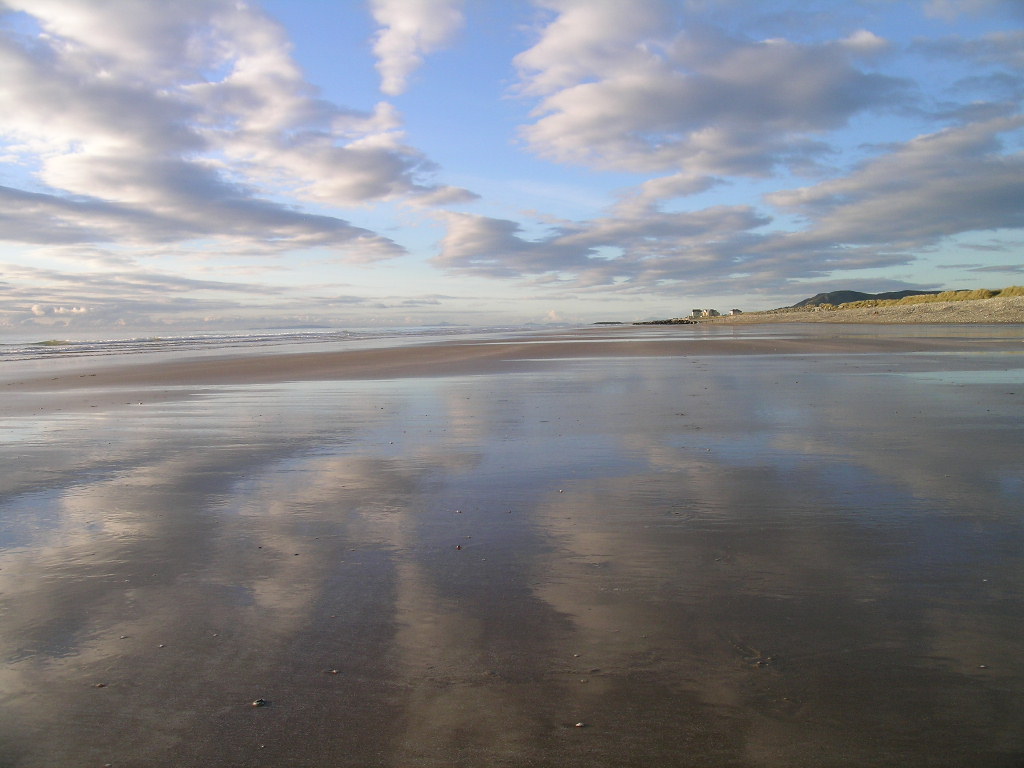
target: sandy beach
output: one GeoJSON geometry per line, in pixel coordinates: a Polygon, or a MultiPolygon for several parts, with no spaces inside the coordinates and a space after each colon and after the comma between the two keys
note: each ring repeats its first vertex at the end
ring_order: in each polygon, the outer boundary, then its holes
{"type": "Polygon", "coordinates": [[[714,324],[704,326],[592,328],[352,349],[131,356],[4,365],[0,373],[0,766],[113,766],[1010,766],[1024,763],[1024,421],[1024,327],[1011,325],[714,324]]]}
{"type": "MultiPolygon", "coordinates": [[[[1011,327],[977,332],[951,325],[940,331],[850,328],[841,331],[820,329],[730,330],[728,326],[765,325],[794,322],[791,315],[755,314],[718,319],[681,331],[668,327],[617,326],[460,340],[332,351],[261,351],[198,356],[141,355],[129,361],[107,358],[53,361],[43,368],[36,364],[13,364],[0,371],[0,415],[21,415],[68,409],[131,406],[147,400],[178,399],[205,387],[333,380],[375,380],[397,378],[503,374],[542,370],[558,360],[739,355],[872,354],[944,353],[1017,350],[1023,330],[1011,327]]],[[[831,313],[807,313],[813,317],[831,313]]]]}

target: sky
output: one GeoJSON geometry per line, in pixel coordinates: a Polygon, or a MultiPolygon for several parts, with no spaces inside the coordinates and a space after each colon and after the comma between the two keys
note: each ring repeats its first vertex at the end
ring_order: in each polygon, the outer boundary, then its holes
{"type": "Polygon", "coordinates": [[[1024,282],[1024,2],[1013,0],[378,0],[0,0],[0,335],[130,334],[158,330],[624,322],[686,315],[696,307],[755,310],[788,305],[822,291],[999,288],[1024,282]]]}

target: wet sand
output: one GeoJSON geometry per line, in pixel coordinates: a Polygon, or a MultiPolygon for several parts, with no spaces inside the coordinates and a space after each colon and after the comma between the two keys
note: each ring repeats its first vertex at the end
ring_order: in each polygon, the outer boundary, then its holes
{"type": "Polygon", "coordinates": [[[814,325],[751,328],[716,325],[593,328],[503,337],[485,337],[364,349],[342,349],[305,352],[255,350],[191,356],[151,354],[134,356],[130,361],[107,357],[7,364],[0,372],[0,416],[97,407],[105,408],[186,397],[209,387],[331,380],[384,380],[396,378],[489,375],[543,370],[556,360],[743,355],[902,354],[1019,351],[1024,332],[1024,326],[974,328],[957,325],[892,329],[879,326],[822,327],[814,325]]]}
{"type": "Polygon", "coordinates": [[[372,350],[140,360],[128,366],[101,360],[4,370],[0,420],[0,766],[229,766],[1016,766],[1024,761],[1024,331],[1006,327],[854,328],[618,328],[372,350]]]}

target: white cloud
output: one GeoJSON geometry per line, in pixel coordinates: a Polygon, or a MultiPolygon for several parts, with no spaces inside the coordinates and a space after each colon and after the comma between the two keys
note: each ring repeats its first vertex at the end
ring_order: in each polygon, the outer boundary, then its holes
{"type": "Polygon", "coordinates": [[[776,39],[757,41],[735,38],[709,27],[679,28],[662,2],[619,3],[561,0],[542,4],[557,13],[533,47],[516,58],[525,93],[541,99],[522,135],[530,147],[544,158],[596,168],[638,172],[669,172],[688,181],[678,189],[706,187],[699,176],[765,176],[777,166],[799,167],[828,149],[816,136],[843,126],[857,112],[894,106],[905,85],[899,79],[858,70],[853,59],[865,51],[876,52],[886,43],[868,30],[861,30],[842,41],[808,44],[776,39]]]}
{"type": "MultiPolygon", "coordinates": [[[[269,285],[265,283],[189,277],[144,268],[66,271],[0,263],[0,327],[42,327],[107,328],[122,325],[133,329],[175,327],[194,328],[198,319],[212,326],[244,328],[293,325],[329,325],[343,319],[372,324],[373,312],[433,310],[459,297],[437,294],[355,294],[351,285],[321,281],[315,284],[269,285]]],[[[38,250],[42,258],[54,256],[50,247],[38,250]]],[[[423,314],[417,314],[417,322],[423,322],[423,314]]],[[[219,278],[224,270],[214,272],[219,278]]]]}
{"type": "Polygon", "coordinates": [[[548,11],[554,12],[555,16],[541,32],[540,38],[536,44],[516,57],[515,64],[524,75],[522,86],[527,94],[546,95],[578,84],[591,78],[607,77],[612,72],[628,73],[644,67],[652,55],[643,47],[643,41],[657,39],[670,23],[670,5],[658,0],[641,0],[625,3],[614,0],[536,0],[535,5],[548,11]]]}
{"type": "Polygon", "coordinates": [[[837,244],[864,244],[891,249],[916,250],[946,236],[965,232],[1024,227],[1024,157],[1019,154],[1004,155],[1000,135],[1019,130],[1024,124],[1024,117],[998,119],[920,136],[898,147],[846,177],[804,188],[778,192],[769,196],[769,203],[805,215],[812,223],[807,231],[788,237],[782,247],[795,247],[801,240],[837,244]]]}
{"type": "Polygon", "coordinates": [[[307,214],[271,199],[285,194],[335,207],[435,192],[422,178],[433,166],[401,140],[399,114],[385,103],[366,115],[322,101],[292,59],[289,41],[281,27],[253,6],[221,0],[192,0],[171,5],[157,1],[11,0],[6,6],[31,15],[43,30],[35,40],[9,34],[0,38],[0,138],[7,143],[6,157],[34,168],[45,191],[4,190],[4,238],[25,242],[106,242],[125,239],[136,244],[213,238],[229,248],[243,240],[252,244],[254,252],[316,246],[332,248],[361,260],[393,257],[404,252],[395,242],[333,216],[307,214]]]}
{"type": "MultiPolygon", "coordinates": [[[[368,263],[406,255],[402,267],[427,256],[427,217],[446,227],[433,263],[448,276],[487,276],[596,296],[686,291],[777,290],[791,280],[845,279],[841,272],[906,263],[952,234],[1019,227],[1020,165],[1021,31],[1002,22],[1015,6],[998,2],[931,3],[951,18],[977,13],[962,29],[929,21],[940,37],[885,39],[896,18],[921,21],[922,4],[852,3],[826,14],[827,3],[772,5],[746,0],[529,0],[497,11],[473,9],[465,29],[469,36],[507,25],[499,45],[461,45],[451,56],[487,57],[479,76],[457,86],[474,89],[503,66],[514,66],[516,103],[486,101],[510,93],[507,80],[445,102],[451,84],[425,80],[422,94],[406,102],[415,135],[393,104],[370,95],[361,111],[327,101],[302,71],[286,30],[254,4],[232,0],[0,0],[0,163],[0,240],[23,246],[23,263],[93,269],[99,279],[4,273],[0,319],[97,322],[145,316],[147,303],[167,315],[235,313],[248,302],[270,316],[295,298],[251,283],[179,282],[156,265],[184,274],[283,275],[296,291],[312,261],[368,263]],[[492,190],[490,200],[443,181],[417,142],[450,141],[454,176],[492,190]],[[534,34],[513,59],[507,46],[529,34],[534,34]],[[508,146],[539,156],[517,164],[508,146]],[[519,144],[502,130],[519,122],[519,144]],[[471,137],[473,152],[458,152],[463,137],[471,137]],[[501,142],[492,159],[478,150],[501,142]],[[277,256],[316,248],[291,261],[277,256]],[[480,216],[460,211],[477,202],[480,216]]],[[[427,57],[450,45],[463,26],[463,0],[376,0],[369,5],[379,31],[372,42],[333,60],[331,75],[347,85],[342,62],[375,57],[386,94],[400,94],[427,57]]],[[[390,309],[404,304],[401,296],[373,303],[314,287],[305,307],[390,309]]],[[[423,272],[394,268],[398,283],[423,272]]]]}
{"type": "Polygon", "coordinates": [[[916,138],[871,161],[849,176],[767,195],[767,203],[804,218],[807,226],[794,232],[765,230],[772,218],[748,206],[718,206],[695,211],[669,212],[659,209],[652,194],[624,202],[608,216],[582,222],[563,222],[541,237],[528,239],[517,222],[464,214],[443,214],[448,227],[436,265],[449,270],[497,277],[534,278],[580,289],[598,288],[623,292],[675,291],[681,282],[690,290],[735,291],[736,281],[763,290],[783,291],[793,279],[821,278],[831,273],[904,264],[942,238],[967,232],[1024,227],[1024,159],[1019,155],[1004,155],[999,136],[1021,129],[1024,117],[955,128],[916,138]]]}
{"type": "Polygon", "coordinates": [[[448,211],[436,214],[446,223],[447,229],[435,264],[447,270],[497,277],[517,278],[527,275],[579,268],[586,262],[587,254],[585,249],[561,246],[553,241],[528,241],[520,236],[521,226],[516,222],[473,214],[448,211]]]}
{"type": "Polygon", "coordinates": [[[463,25],[462,0],[370,0],[371,11],[381,29],[376,36],[373,50],[378,59],[377,68],[382,77],[381,90],[392,97],[406,91],[409,77],[422,65],[425,55],[439,50],[448,44],[463,25]]]}
{"type": "Polygon", "coordinates": [[[617,290],[657,290],[659,284],[711,272],[727,275],[733,269],[730,259],[750,237],[749,232],[770,222],[750,208],[722,206],[694,212],[668,213],[650,209],[627,215],[610,216],[586,222],[566,222],[539,238],[527,240],[519,223],[477,215],[447,212],[441,215],[449,226],[435,264],[450,271],[509,278],[542,277],[578,287],[613,287],[617,290]]]}
{"type": "Polygon", "coordinates": [[[76,327],[88,326],[101,327],[126,319],[135,325],[159,322],[178,316],[196,316],[206,312],[222,312],[239,309],[256,301],[272,303],[288,292],[258,284],[198,279],[156,272],[113,270],[101,272],[68,272],[9,264],[0,264],[4,280],[0,285],[0,315],[7,325],[15,325],[73,321],[76,327]]]}
{"type": "Polygon", "coordinates": [[[859,29],[841,41],[842,45],[860,54],[872,54],[889,48],[889,43],[884,39],[866,29],[859,29]]]}
{"type": "Polygon", "coordinates": [[[479,195],[463,188],[450,186],[444,186],[421,193],[410,198],[410,203],[419,206],[446,206],[470,203],[480,199],[479,195]]]}
{"type": "MultiPolygon", "coordinates": [[[[631,292],[676,290],[682,281],[692,290],[733,291],[737,282],[763,290],[782,290],[791,280],[821,278],[835,272],[901,265],[945,236],[981,229],[1022,226],[1018,200],[1024,198],[1018,156],[1007,156],[995,136],[1020,129],[1017,122],[992,120],[998,105],[975,105],[974,117],[986,116],[985,122],[874,150],[880,155],[845,177],[767,196],[765,203],[803,217],[803,229],[769,231],[770,215],[752,205],[719,205],[699,210],[669,211],[667,201],[705,192],[742,177],[768,179],[781,170],[836,174],[818,164],[834,151],[829,139],[863,112],[904,110],[915,95],[915,83],[860,68],[867,59],[876,63],[893,50],[889,42],[863,26],[818,43],[775,38],[754,40],[701,23],[677,6],[652,0],[627,4],[584,0],[535,0],[547,15],[536,44],[516,57],[522,96],[538,99],[533,121],[521,131],[528,147],[546,159],[590,168],[653,175],[625,192],[604,216],[581,222],[550,222],[548,232],[530,237],[518,221],[465,214],[443,214],[448,229],[435,264],[451,272],[526,279],[576,288],[631,292]]],[[[1009,55],[1004,35],[974,41],[961,55],[977,58],[1009,55]]]]}

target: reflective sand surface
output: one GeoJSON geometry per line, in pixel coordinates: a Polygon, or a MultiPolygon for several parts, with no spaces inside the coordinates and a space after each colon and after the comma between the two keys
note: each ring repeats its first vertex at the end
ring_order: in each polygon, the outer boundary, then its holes
{"type": "Polygon", "coordinates": [[[1024,356],[987,353],[972,355],[767,355],[545,360],[528,373],[193,388],[184,400],[0,420],[0,766],[412,766],[416,765],[1013,766],[1024,761],[1024,356]]]}

